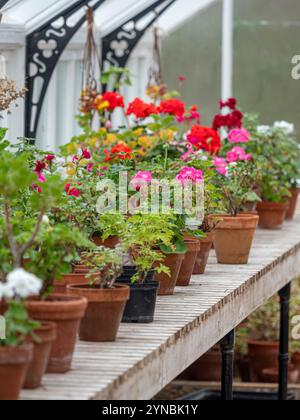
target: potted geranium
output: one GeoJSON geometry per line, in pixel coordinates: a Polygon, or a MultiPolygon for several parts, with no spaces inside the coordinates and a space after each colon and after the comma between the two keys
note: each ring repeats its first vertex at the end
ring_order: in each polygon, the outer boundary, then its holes
{"type": "MultiPolygon", "coordinates": [[[[42,283],[37,277],[21,269],[17,269],[8,274],[4,282],[0,282],[0,312],[3,316],[4,323],[0,324],[5,329],[1,331],[0,344],[0,400],[14,400],[18,399],[20,391],[24,384],[27,376],[29,381],[32,376],[32,365],[45,366],[48,360],[44,358],[41,363],[39,355],[34,354],[33,336],[36,340],[39,336],[34,336],[34,332],[41,327],[39,323],[31,320],[28,315],[23,302],[27,297],[39,294],[42,283]]],[[[44,372],[42,367],[39,377],[39,383],[44,372]]]]}
{"type": "Polygon", "coordinates": [[[16,156],[4,150],[1,157],[3,158],[0,168],[0,185],[2,213],[1,222],[3,233],[1,241],[9,250],[7,268],[10,264],[14,269],[25,268],[42,278],[45,282],[42,292],[38,298],[27,300],[26,306],[32,319],[48,322],[54,321],[57,325],[57,338],[53,346],[50,361],[49,370],[57,372],[64,372],[70,369],[77,331],[80,319],[83,315],[87,304],[84,299],[51,295],[47,296],[55,279],[55,274],[62,271],[74,258],[78,246],[86,246],[88,242],[86,238],[81,236],[80,232],[74,230],[69,234],[67,243],[61,238],[57,239],[62,230],[57,226],[52,227],[47,225],[46,213],[60,204],[63,197],[63,184],[58,175],[49,175],[46,180],[42,173],[35,172],[28,168],[27,153],[16,156]]]}
{"type": "Polygon", "coordinates": [[[96,274],[96,277],[91,278],[90,284],[71,285],[67,287],[70,295],[85,297],[88,301],[88,306],[84,317],[81,322],[79,333],[80,339],[84,341],[102,342],[103,341],[115,341],[117,333],[124,311],[125,305],[129,298],[129,294],[130,290],[128,286],[114,283],[121,274],[123,269],[124,250],[121,246],[117,246],[114,250],[100,246],[96,251],[88,252],[81,254],[81,260],[85,266],[90,268],[90,274],[96,274]]]}
{"type": "Polygon", "coordinates": [[[297,176],[293,168],[293,160],[292,156],[295,152],[294,145],[287,146],[288,139],[285,133],[281,128],[257,125],[257,118],[253,116],[249,118],[248,125],[251,132],[252,141],[247,145],[247,149],[252,155],[256,163],[256,171],[260,173],[260,178],[257,185],[262,201],[257,205],[257,209],[260,219],[260,225],[262,228],[271,229],[281,228],[284,222],[289,207],[291,194],[290,192],[292,176],[297,176]]]}
{"type": "Polygon", "coordinates": [[[256,202],[260,199],[253,190],[253,180],[252,175],[254,167],[251,155],[246,153],[244,149],[236,146],[226,154],[226,158],[215,157],[213,163],[217,171],[216,181],[222,190],[222,201],[223,205],[226,210],[226,214],[218,216],[219,220],[215,228],[215,246],[218,262],[224,264],[247,264],[254,236],[259,220],[258,216],[253,214],[244,214],[240,213],[242,205],[246,202],[256,202]]]}

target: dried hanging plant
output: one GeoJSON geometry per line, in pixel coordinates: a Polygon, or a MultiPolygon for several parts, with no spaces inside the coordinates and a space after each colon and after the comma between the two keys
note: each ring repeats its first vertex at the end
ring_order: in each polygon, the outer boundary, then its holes
{"type": "Polygon", "coordinates": [[[10,112],[10,108],[13,102],[20,98],[24,98],[26,94],[26,89],[24,88],[20,89],[20,90],[16,88],[14,81],[6,78],[5,73],[5,63],[4,59],[0,54],[0,112],[6,111],[10,112]]]}
{"type": "Polygon", "coordinates": [[[154,38],[153,51],[153,55],[151,65],[149,71],[149,76],[147,88],[147,93],[153,100],[157,100],[161,98],[166,94],[168,90],[167,85],[165,85],[163,81],[160,45],[159,28],[155,27],[153,30],[154,38]]]}
{"type": "MultiPolygon", "coordinates": [[[[87,40],[86,44],[84,48],[83,69],[82,76],[82,89],[80,98],[79,103],[79,108],[81,113],[87,115],[91,113],[96,110],[95,101],[97,97],[98,93],[98,85],[96,77],[97,72],[97,68],[100,69],[101,67],[100,60],[94,35],[94,13],[92,8],[88,7],[86,14],[87,24],[87,40]]],[[[92,119],[90,123],[92,124],[92,119]]]]}

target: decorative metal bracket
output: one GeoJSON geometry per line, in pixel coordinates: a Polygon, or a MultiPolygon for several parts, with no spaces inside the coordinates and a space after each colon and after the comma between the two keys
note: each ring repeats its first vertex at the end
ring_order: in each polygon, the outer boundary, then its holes
{"type": "Polygon", "coordinates": [[[36,137],[39,119],[47,90],[53,73],[61,55],[71,39],[84,23],[86,19],[85,6],[89,5],[94,10],[98,9],[106,0],[79,0],[57,15],[27,36],[26,41],[26,86],[28,90],[26,99],[25,114],[25,137],[33,139],[36,137]]]}
{"type": "Polygon", "coordinates": [[[102,43],[102,65],[103,69],[107,68],[108,66],[125,67],[128,60],[133,50],[140,40],[148,28],[152,26],[155,22],[170,6],[174,4],[176,0],[159,0],[135,16],[128,20],[118,28],[103,38],[102,43]]]}

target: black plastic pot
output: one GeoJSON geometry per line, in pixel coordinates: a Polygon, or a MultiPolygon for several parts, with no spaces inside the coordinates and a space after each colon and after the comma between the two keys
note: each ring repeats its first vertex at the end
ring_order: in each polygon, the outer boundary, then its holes
{"type": "MultiPolygon", "coordinates": [[[[130,298],[126,305],[122,321],[124,323],[152,323],[154,320],[154,316],[157,298],[159,283],[157,282],[150,282],[142,284],[130,284],[130,282],[126,283],[130,285],[130,298]]],[[[121,283],[125,283],[124,279],[121,283]]],[[[117,281],[120,282],[120,279],[117,281]]]]}
{"type": "MultiPolygon", "coordinates": [[[[136,268],[132,266],[124,266],[123,269],[123,273],[117,280],[118,284],[119,283],[127,284],[132,282],[131,281],[132,278],[137,272],[136,268]]],[[[153,270],[148,273],[146,278],[144,282],[144,284],[155,281],[155,271],[153,270]]]]}

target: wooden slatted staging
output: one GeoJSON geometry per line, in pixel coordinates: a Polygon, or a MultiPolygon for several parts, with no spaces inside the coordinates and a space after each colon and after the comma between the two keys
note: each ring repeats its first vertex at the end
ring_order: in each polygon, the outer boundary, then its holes
{"type": "Polygon", "coordinates": [[[295,221],[285,224],[282,231],[257,231],[249,265],[245,266],[232,266],[218,265],[212,254],[205,276],[194,276],[190,287],[177,289],[175,296],[158,298],[156,321],[149,325],[141,325],[121,324],[117,342],[97,344],[78,342],[72,371],[65,375],[45,375],[43,387],[35,391],[23,391],[22,399],[60,400],[127,400],[150,399],[186,368],[207,351],[255,310],[291,280],[300,274],[300,216],[295,221]]]}

